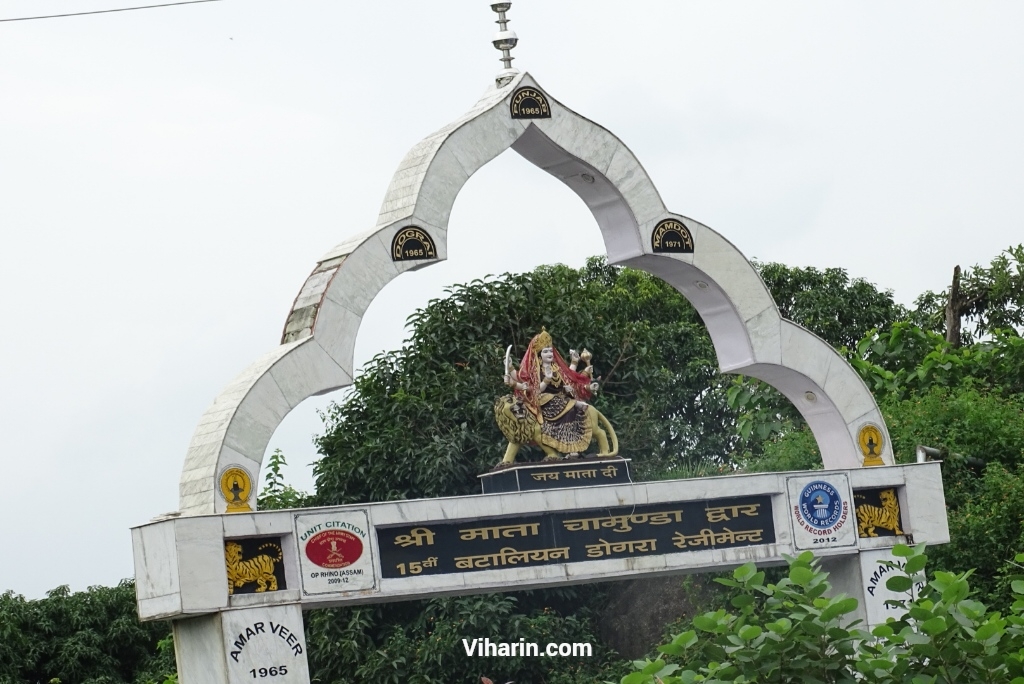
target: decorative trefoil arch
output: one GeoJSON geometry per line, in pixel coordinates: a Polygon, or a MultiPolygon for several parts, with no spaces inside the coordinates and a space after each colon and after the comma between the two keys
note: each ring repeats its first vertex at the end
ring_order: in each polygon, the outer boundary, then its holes
{"type": "Polygon", "coordinates": [[[880,459],[889,466],[894,462],[887,430],[875,400],[857,373],[831,346],[801,326],[782,318],[767,288],[747,259],[727,239],[703,224],[667,210],[649,176],[631,151],[613,134],[555,101],[526,72],[489,91],[468,113],[415,145],[402,161],[389,186],[375,228],[340,244],[322,257],[299,292],[286,323],[281,344],[248,367],[217,398],[202,417],[188,449],[180,483],[180,511],[184,516],[226,512],[227,500],[218,494],[220,474],[237,465],[257,477],[271,435],[290,410],[307,398],[352,384],[354,343],[363,316],[372,300],[388,282],[403,272],[437,263],[447,257],[447,228],[452,206],[464,183],[481,167],[509,148],[566,184],[588,205],[600,228],[610,263],[630,266],[657,275],[681,292],[699,312],[711,335],[722,372],[744,374],[764,380],[784,394],[797,408],[813,432],[826,469],[860,468],[864,460],[858,440],[866,426],[874,426],[881,437],[880,459]],[[428,260],[392,260],[391,251],[396,235],[413,226],[430,235],[437,258],[428,260]],[[655,229],[669,219],[681,223],[693,243],[691,252],[656,252],[652,240],[655,229]],[[511,102],[525,87],[538,92],[548,108],[543,118],[512,118],[511,102]]]}

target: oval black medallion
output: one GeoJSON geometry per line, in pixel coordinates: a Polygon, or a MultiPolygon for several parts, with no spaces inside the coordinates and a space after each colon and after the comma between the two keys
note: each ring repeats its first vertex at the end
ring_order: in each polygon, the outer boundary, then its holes
{"type": "Polygon", "coordinates": [[[516,119],[530,119],[551,118],[550,108],[545,95],[537,89],[532,87],[521,87],[514,92],[510,104],[511,118],[516,119]]]}
{"type": "Polygon", "coordinates": [[[694,253],[694,245],[692,237],[688,229],[679,221],[675,219],[665,219],[657,224],[652,235],[652,248],[655,253],[694,253]]]}
{"type": "Polygon", "coordinates": [[[393,239],[391,247],[391,257],[393,261],[419,260],[436,259],[436,251],[434,242],[427,232],[416,226],[409,226],[400,230],[393,239]]]}

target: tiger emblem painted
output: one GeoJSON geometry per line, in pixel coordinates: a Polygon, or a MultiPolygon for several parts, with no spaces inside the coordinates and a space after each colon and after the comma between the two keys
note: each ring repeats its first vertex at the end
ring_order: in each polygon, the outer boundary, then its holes
{"type": "Polygon", "coordinates": [[[282,560],[282,550],[277,544],[267,543],[260,546],[259,551],[270,548],[277,551],[276,557],[262,553],[250,559],[242,560],[243,553],[241,544],[233,542],[225,542],[225,553],[229,595],[233,594],[235,588],[253,582],[257,583],[256,592],[278,591],[278,583],[274,573],[274,565],[282,560]]]}
{"type": "Polygon", "coordinates": [[[900,511],[895,489],[885,489],[878,494],[882,505],[878,506],[865,503],[855,507],[859,538],[877,537],[876,528],[880,528],[891,531],[896,535],[904,535],[900,527],[900,511]]]}

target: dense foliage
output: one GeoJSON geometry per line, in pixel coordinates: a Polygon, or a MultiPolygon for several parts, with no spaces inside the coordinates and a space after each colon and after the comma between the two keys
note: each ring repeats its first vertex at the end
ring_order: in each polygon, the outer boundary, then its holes
{"type": "Polygon", "coordinates": [[[114,588],[92,587],[83,592],[72,593],[66,586],[51,590],[45,599],[27,600],[10,592],[0,595],[0,684],[145,684],[165,682],[165,675],[174,672],[173,650],[167,623],[139,623],[136,613],[134,582],[126,580],[114,588]]]}
{"type": "Polygon", "coordinates": [[[1000,330],[1013,330],[1018,334],[1024,331],[1024,244],[1008,247],[986,266],[977,265],[963,272],[959,265],[954,268],[951,286],[939,293],[927,291],[917,298],[913,321],[924,328],[943,334],[946,341],[954,347],[978,341],[994,334],[1000,330]]]}
{"type": "Polygon", "coordinates": [[[850,354],[851,362],[864,378],[877,396],[904,399],[927,392],[934,387],[969,387],[987,393],[1011,396],[1024,394],[1024,339],[1013,329],[996,329],[990,336],[966,346],[955,347],[948,344],[942,336],[907,322],[900,322],[883,332],[873,330],[856,345],[855,352],[850,354]]]}
{"type": "Polygon", "coordinates": [[[756,268],[772,294],[783,318],[799,323],[837,348],[854,346],[869,329],[887,329],[892,323],[905,319],[908,313],[903,307],[894,302],[891,291],[880,291],[872,284],[860,278],[850,279],[845,270],[837,268],[828,268],[822,271],[812,267],[796,268],[777,263],[756,264],[756,268]]]}
{"type": "Polygon", "coordinates": [[[353,396],[329,411],[326,434],[318,440],[324,457],[316,467],[318,504],[331,504],[476,493],[479,489],[477,475],[495,465],[502,457],[505,442],[495,423],[492,408],[494,398],[508,392],[502,381],[503,358],[508,344],[517,362],[531,337],[545,326],[564,355],[571,348],[591,350],[602,387],[594,402],[615,426],[625,456],[633,458],[645,474],[722,459],[735,441],[729,410],[721,393],[710,392],[716,373],[714,352],[706,331],[689,303],[665,282],[636,270],[614,268],[594,259],[581,271],[559,266],[452,287],[449,297],[433,301],[409,319],[410,337],[402,349],[375,357],[356,380],[353,396]]]}
{"type": "MultiPolygon", "coordinates": [[[[559,266],[453,287],[448,297],[434,301],[410,318],[410,338],[402,349],[373,358],[356,380],[353,396],[330,411],[325,435],[318,442],[324,457],[317,466],[317,503],[332,504],[473,493],[478,490],[476,475],[500,460],[503,439],[493,420],[491,402],[507,390],[501,382],[502,358],[509,343],[517,360],[531,337],[545,325],[564,354],[569,347],[590,349],[603,387],[594,402],[616,427],[625,456],[633,458],[642,476],[700,474],[722,468],[739,445],[755,449],[772,431],[747,429],[742,421],[752,397],[793,422],[799,420],[786,400],[766,385],[737,383],[719,376],[713,346],[695,310],[678,292],[657,278],[636,270],[611,267],[596,259],[580,270],[559,266]]],[[[858,339],[869,329],[887,329],[905,313],[888,294],[861,280],[850,280],[841,269],[815,270],[768,264],[759,267],[785,312],[836,346],[858,339]]]]}
{"type": "Polygon", "coordinates": [[[307,621],[307,641],[310,646],[310,665],[317,681],[335,684],[359,684],[367,682],[386,684],[449,684],[453,682],[477,682],[481,676],[493,677],[496,681],[541,682],[549,684],[590,684],[621,667],[614,652],[602,644],[594,629],[594,613],[598,604],[584,587],[555,590],[450,598],[311,612],[307,621]],[[593,643],[594,655],[583,658],[467,657],[462,639],[487,638],[495,642],[514,642],[521,638],[538,643],[593,643]]]}
{"type": "Polygon", "coordinates": [[[832,595],[827,577],[810,551],[789,560],[789,574],[773,584],[751,562],[735,570],[732,579],[717,580],[734,590],[730,603],[735,612],[723,608],[694,618],[690,629],[678,634],[657,650],[665,657],[635,662],[636,671],[622,678],[620,684],[727,684],[810,682],[822,684],[854,683],[873,684],[1024,684],[1024,580],[1011,581],[1012,603],[1008,615],[992,611],[974,597],[969,582],[970,573],[934,572],[929,582],[926,573],[927,559],[923,547],[896,546],[893,553],[901,561],[891,562],[886,587],[905,596],[896,602],[898,617],[867,632],[850,622],[858,603],[855,599],[832,595]],[[914,586],[923,587],[914,597],[914,586]]]}

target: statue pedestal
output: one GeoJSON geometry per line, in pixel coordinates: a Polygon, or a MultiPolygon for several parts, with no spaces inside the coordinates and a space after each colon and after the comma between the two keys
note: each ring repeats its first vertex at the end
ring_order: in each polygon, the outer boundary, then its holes
{"type": "Polygon", "coordinates": [[[628,484],[632,482],[629,471],[629,460],[617,457],[604,458],[592,457],[577,460],[523,463],[479,475],[484,494],[501,493],[572,487],[585,487],[607,484],[628,484]]]}

